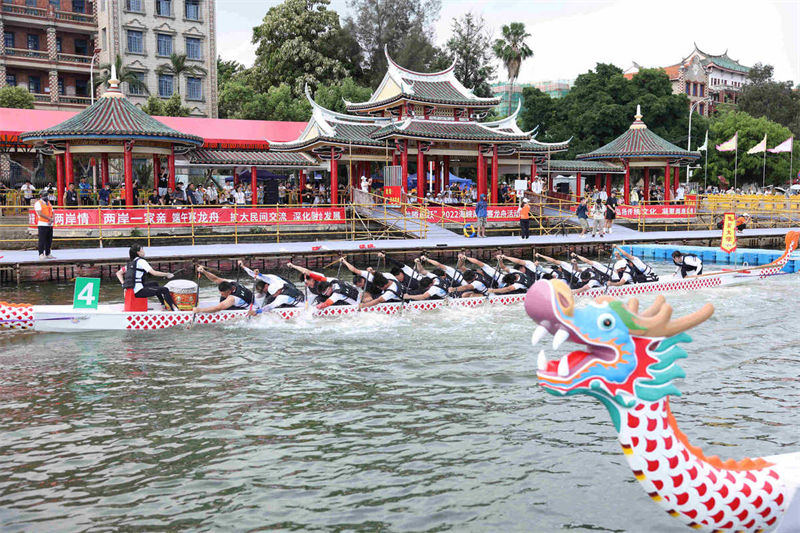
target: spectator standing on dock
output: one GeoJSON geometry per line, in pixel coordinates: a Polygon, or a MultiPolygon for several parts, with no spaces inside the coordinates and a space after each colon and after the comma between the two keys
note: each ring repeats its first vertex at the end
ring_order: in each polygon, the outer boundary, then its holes
{"type": "Polygon", "coordinates": [[[162,169],[158,179],[158,195],[162,197],[166,195],[168,191],[169,178],[167,169],[162,169]]]}
{"type": "Polygon", "coordinates": [[[33,201],[33,197],[35,189],[30,180],[26,180],[24,184],[21,186],[20,190],[23,196],[26,205],[30,205],[33,201]]]}
{"type": "Polygon", "coordinates": [[[618,201],[616,195],[616,191],[612,189],[611,196],[606,203],[604,217],[605,215],[605,233],[612,233],[612,228],[613,222],[616,217],[616,210],[618,205],[618,201]]]}
{"type": "Polygon", "coordinates": [[[235,190],[233,194],[234,202],[237,205],[245,205],[246,201],[245,199],[245,195],[243,191],[243,188],[240,184],[235,190]]]}
{"type": "Polygon", "coordinates": [[[475,212],[477,219],[478,233],[478,237],[483,238],[487,237],[485,233],[488,213],[488,205],[486,201],[486,197],[483,193],[477,203],[475,208],[475,212]]]}
{"type": "Polygon", "coordinates": [[[44,188],[40,194],[40,199],[34,203],[34,209],[37,219],[38,243],[39,259],[52,259],[51,250],[53,235],[53,227],[54,217],[53,208],[49,198],[49,193],[44,188]]]}
{"type": "Polygon", "coordinates": [[[675,192],[675,203],[683,203],[685,199],[685,188],[683,184],[679,184],[679,185],[675,192]]]}
{"type": "Polygon", "coordinates": [[[537,195],[541,195],[543,190],[543,185],[541,180],[539,176],[537,176],[539,175],[535,176],[531,185],[531,192],[532,192],[537,195]]]}
{"type": "Polygon", "coordinates": [[[66,193],[64,201],[66,206],[78,206],[78,198],[74,183],[70,183],[66,193]]]}
{"type": "Polygon", "coordinates": [[[528,239],[530,232],[530,204],[528,199],[524,198],[521,205],[519,209],[520,223],[520,235],[522,239],[528,239]]]}
{"type": "Polygon", "coordinates": [[[592,238],[599,232],[600,237],[604,237],[604,218],[605,208],[602,200],[598,198],[591,208],[590,214],[593,221],[592,230],[592,238]]]}
{"type": "Polygon", "coordinates": [[[98,193],[98,200],[100,206],[109,206],[110,202],[111,193],[110,184],[106,183],[102,187],[98,193]]]}
{"type": "Polygon", "coordinates": [[[216,187],[212,181],[205,189],[205,199],[206,203],[210,205],[214,205],[218,204],[219,199],[219,195],[216,187]]]}
{"type": "Polygon", "coordinates": [[[589,229],[588,212],[588,199],[585,197],[583,197],[577,207],[576,214],[581,230],[580,236],[584,238],[586,237],[587,230],[589,229]]]}
{"type": "Polygon", "coordinates": [[[89,205],[93,202],[90,201],[91,185],[87,182],[85,177],[81,177],[79,184],[79,197],[81,205],[89,205]]]}
{"type": "Polygon", "coordinates": [[[186,192],[183,189],[182,183],[179,182],[175,184],[175,188],[172,195],[173,203],[180,205],[181,204],[186,204],[187,202],[186,192]]]}
{"type": "Polygon", "coordinates": [[[605,189],[601,189],[598,194],[598,199],[605,203],[608,199],[608,194],[605,189]]]}
{"type": "Polygon", "coordinates": [[[633,188],[630,194],[630,205],[635,206],[639,204],[639,197],[638,188],[633,188]]]}

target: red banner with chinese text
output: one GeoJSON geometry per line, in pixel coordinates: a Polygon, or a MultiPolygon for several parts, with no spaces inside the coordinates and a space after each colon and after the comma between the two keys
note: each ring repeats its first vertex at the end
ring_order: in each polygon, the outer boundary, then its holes
{"type": "Polygon", "coordinates": [[[736,218],[734,213],[724,213],[723,218],[723,225],[721,243],[720,247],[723,252],[730,253],[734,252],[737,247],[736,222],[736,218]]]}
{"type": "MultiPolygon", "coordinates": [[[[441,221],[445,223],[462,223],[477,222],[474,206],[456,206],[452,207],[442,206],[432,206],[427,208],[427,221],[431,223],[437,223],[441,221]]],[[[498,205],[496,206],[488,206],[487,213],[487,220],[497,222],[519,221],[519,212],[516,205],[498,205]]],[[[415,206],[414,211],[420,211],[415,206]]]]}
{"type": "MultiPolygon", "coordinates": [[[[619,205],[616,210],[617,218],[632,219],[640,219],[638,218],[653,219],[686,218],[695,218],[697,215],[697,203],[689,204],[676,204],[672,205],[668,204],[639,205],[635,206],[619,205]]],[[[571,211],[575,212],[577,207],[571,206],[571,211]]]]}
{"type": "MultiPolygon", "coordinates": [[[[144,226],[165,227],[188,227],[194,225],[217,226],[230,226],[235,225],[250,226],[284,224],[344,224],[346,217],[344,207],[304,208],[240,208],[188,207],[176,208],[141,208],[119,209],[98,208],[76,209],[54,209],[55,228],[120,228],[144,226]]],[[[37,226],[34,211],[29,210],[29,227],[37,226]]]]}

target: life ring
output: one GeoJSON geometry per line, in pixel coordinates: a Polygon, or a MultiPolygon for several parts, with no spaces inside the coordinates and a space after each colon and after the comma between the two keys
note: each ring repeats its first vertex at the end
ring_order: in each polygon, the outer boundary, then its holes
{"type": "Polygon", "coordinates": [[[463,233],[465,237],[469,238],[473,238],[477,236],[477,231],[475,227],[471,224],[466,224],[463,229],[463,233]]]}

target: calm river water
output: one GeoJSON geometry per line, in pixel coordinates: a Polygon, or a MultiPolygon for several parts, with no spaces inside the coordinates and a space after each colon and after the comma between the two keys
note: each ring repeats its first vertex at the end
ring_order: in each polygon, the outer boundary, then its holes
{"type": "MultiPolygon", "coordinates": [[[[0,335],[0,528],[4,531],[152,530],[441,531],[685,531],[645,495],[627,467],[605,409],[589,398],[562,400],[542,392],[535,381],[535,355],[528,341],[534,326],[520,306],[503,309],[453,310],[403,317],[361,317],[288,324],[267,319],[234,326],[153,332],[0,335]]],[[[678,384],[685,395],[672,403],[677,420],[693,442],[720,456],[768,455],[800,450],[800,382],[798,277],[787,276],[744,287],[667,295],[679,316],[710,300],[718,310],[709,322],[692,331],[686,379],[678,384]]],[[[0,292],[2,300],[70,303],[73,287],[51,285],[0,292]]],[[[119,299],[119,290],[109,282],[106,297],[119,299]]]]}

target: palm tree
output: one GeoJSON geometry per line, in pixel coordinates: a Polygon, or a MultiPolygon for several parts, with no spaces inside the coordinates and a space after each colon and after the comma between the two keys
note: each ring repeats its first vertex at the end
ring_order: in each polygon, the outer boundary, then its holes
{"type": "Polygon", "coordinates": [[[203,68],[195,65],[187,64],[187,54],[177,54],[173,53],[170,57],[170,63],[163,64],[156,68],[157,75],[168,74],[175,76],[177,83],[173,85],[174,92],[180,94],[180,81],[181,75],[194,75],[205,74],[207,71],[203,68]]]}
{"type": "MultiPolygon", "coordinates": [[[[149,91],[146,85],[140,78],[137,73],[126,66],[122,66],[122,59],[120,55],[116,55],[114,66],[116,67],[117,77],[120,82],[127,83],[130,88],[135,90],[142,91],[149,95],[149,91]]],[[[95,90],[99,87],[108,83],[111,78],[111,71],[112,65],[108,63],[99,66],[102,73],[94,79],[95,90]]]]}
{"type": "Polygon", "coordinates": [[[509,114],[511,111],[511,97],[514,81],[518,77],[522,61],[532,56],[532,51],[525,41],[531,35],[526,32],[524,23],[517,22],[502,26],[502,38],[496,39],[493,48],[494,55],[503,62],[507,70],[509,85],[509,97],[508,101],[509,109],[509,114]]]}

